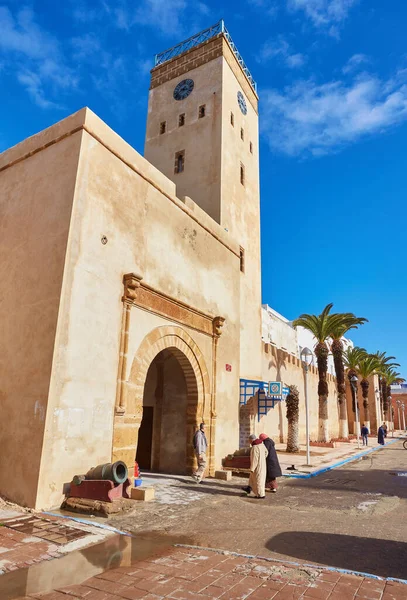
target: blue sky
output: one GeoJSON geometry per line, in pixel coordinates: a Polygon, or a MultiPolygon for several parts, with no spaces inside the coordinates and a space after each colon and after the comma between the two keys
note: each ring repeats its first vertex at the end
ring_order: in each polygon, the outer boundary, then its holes
{"type": "Polygon", "coordinates": [[[406,40],[407,4],[398,0],[249,0],[67,0],[61,4],[48,0],[0,0],[0,151],[87,105],[139,151],[143,152],[149,76],[153,55],[223,18],[258,85],[260,98],[263,278],[263,300],[290,319],[304,312],[318,312],[331,300],[338,311],[352,311],[370,321],[351,337],[370,351],[383,350],[398,357],[403,375],[407,378],[407,324],[405,314],[407,287],[404,233],[407,214],[406,192],[407,154],[407,44],[406,40]]]}

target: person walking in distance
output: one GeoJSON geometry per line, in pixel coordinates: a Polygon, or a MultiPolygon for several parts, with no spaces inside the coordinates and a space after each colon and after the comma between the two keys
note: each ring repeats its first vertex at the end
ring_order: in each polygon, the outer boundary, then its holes
{"type": "Polygon", "coordinates": [[[193,444],[198,463],[198,467],[197,471],[193,474],[193,478],[196,483],[200,483],[203,479],[206,467],[207,462],[206,457],[206,453],[208,445],[205,433],[205,424],[201,423],[199,428],[194,435],[193,444]]]}
{"type": "Polygon", "coordinates": [[[385,435],[386,437],[385,431],[383,425],[381,425],[378,430],[378,444],[383,445],[385,445],[385,435]]]}
{"type": "Polygon", "coordinates": [[[263,443],[266,448],[268,452],[267,460],[266,462],[267,466],[266,485],[266,489],[272,492],[277,493],[277,477],[281,477],[282,473],[275,448],[275,444],[273,440],[263,433],[259,435],[259,439],[263,441],[263,443]]]}
{"type": "Polygon", "coordinates": [[[364,445],[368,446],[368,439],[369,431],[366,425],[365,423],[361,429],[361,433],[363,444],[364,445]]]}

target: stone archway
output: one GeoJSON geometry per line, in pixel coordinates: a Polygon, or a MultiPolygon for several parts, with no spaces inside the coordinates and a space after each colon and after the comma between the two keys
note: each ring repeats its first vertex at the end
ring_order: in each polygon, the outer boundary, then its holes
{"type": "MultiPolygon", "coordinates": [[[[196,343],[185,330],[177,326],[163,326],[155,329],[146,336],[140,345],[133,360],[125,392],[125,414],[115,416],[112,460],[124,460],[128,466],[130,474],[133,468],[139,430],[143,413],[143,399],[144,389],[149,369],[155,358],[165,350],[175,356],[181,367],[184,375],[187,391],[186,432],[186,439],[191,445],[194,431],[200,421],[207,423],[208,440],[214,440],[214,433],[211,429],[211,398],[210,379],[203,355],[196,343]]],[[[187,469],[191,472],[194,465],[194,458],[190,450],[187,454],[187,469]]],[[[209,450],[209,458],[213,456],[214,446],[212,441],[209,450]]]]}

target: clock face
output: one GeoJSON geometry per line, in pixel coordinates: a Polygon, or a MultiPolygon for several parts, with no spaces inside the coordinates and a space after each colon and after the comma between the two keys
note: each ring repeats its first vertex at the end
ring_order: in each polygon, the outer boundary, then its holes
{"type": "Polygon", "coordinates": [[[191,79],[186,79],[178,83],[178,84],[175,88],[173,94],[175,100],[182,100],[186,98],[190,95],[193,90],[194,86],[194,81],[191,79]]]}
{"type": "Polygon", "coordinates": [[[238,103],[241,111],[245,116],[247,113],[247,107],[245,99],[241,91],[238,91],[237,96],[238,103]]]}

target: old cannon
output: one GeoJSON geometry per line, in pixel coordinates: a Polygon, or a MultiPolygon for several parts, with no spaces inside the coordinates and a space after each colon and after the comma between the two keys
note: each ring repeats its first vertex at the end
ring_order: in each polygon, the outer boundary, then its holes
{"type": "Polygon", "coordinates": [[[114,463],[110,463],[102,464],[90,469],[86,474],[85,478],[89,480],[110,480],[117,484],[122,484],[127,480],[128,476],[128,471],[127,467],[125,463],[121,461],[117,461],[114,463]]]}
{"type": "Polygon", "coordinates": [[[105,463],[92,468],[85,475],[75,475],[71,483],[70,488],[69,497],[84,498],[109,502],[122,497],[129,498],[128,491],[128,487],[132,484],[128,478],[128,470],[126,464],[120,460],[113,463],[105,463]]]}

